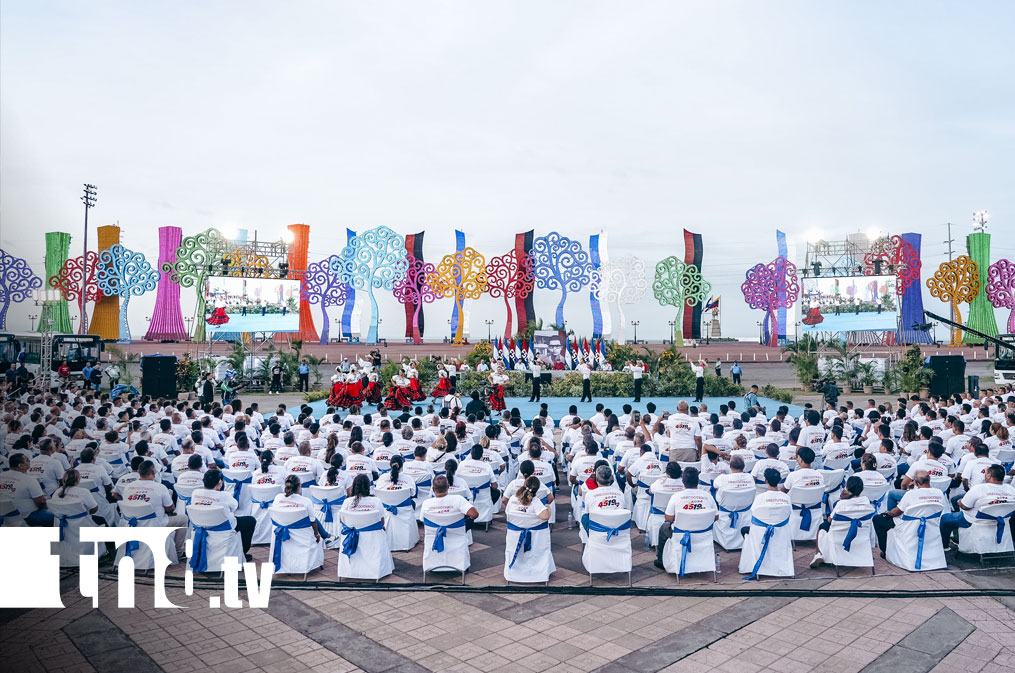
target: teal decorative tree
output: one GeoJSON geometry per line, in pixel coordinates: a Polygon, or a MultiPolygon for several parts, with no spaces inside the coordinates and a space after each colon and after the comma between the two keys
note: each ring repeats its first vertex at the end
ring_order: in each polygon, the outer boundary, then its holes
{"type": "Polygon", "coordinates": [[[374,293],[376,289],[392,291],[395,284],[405,276],[408,267],[407,254],[404,245],[404,238],[389,228],[383,225],[351,237],[339,255],[331,260],[331,271],[339,276],[341,280],[357,290],[366,290],[370,300],[371,312],[367,343],[378,343],[378,307],[374,293]]]}
{"type": "Polygon", "coordinates": [[[160,272],[153,269],[142,253],[129,250],[119,243],[101,252],[99,258],[100,266],[97,277],[98,286],[106,296],[117,296],[121,299],[119,319],[120,325],[120,342],[131,343],[127,313],[130,296],[138,296],[155,289],[161,276],[160,272]]]}

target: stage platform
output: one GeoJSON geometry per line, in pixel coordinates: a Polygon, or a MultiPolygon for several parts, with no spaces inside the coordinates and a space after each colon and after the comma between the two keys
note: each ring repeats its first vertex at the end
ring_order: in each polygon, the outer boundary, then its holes
{"type": "MultiPolygon", "coordinates": [[[[693,406],[693,397],[643,397],[641,402],[636,404],[629,398],[612,397],[595,399],[592,403],[578,404],[574,398],[549,397],[542,399],[548,406],[548,414],[557,422],[567,413],[571,404],[577,404],[579,415],[585,418],[594,416],[596,404],[601,403],[615,412],[618,416],[622,414],[623,404],[631,404],[633,408],[644,412],[648,403],[652,402],[656,405],[658,414],[664,411],[675,412],[679,401],[684,400],[693,406]]],[[[507,397],[506,402],[508,410],[517,407],[527,424],[538,414],[540,407],[539,402],[529,402],[527,397],[507,397]]],[[[705,401],[710,411],[717,413],[720,405],[732,400],[736,402],[737,409],[742,410],[746,407],[743,398],[706,397],[705,401]]],[[[759,400],[769,416],[773,416],[782,403],[769,398],[759,397],[759,400]]],[[[315,417],[320,418],[326,410],[326,402],[322,400],[310,404],[314,411],[315,417]]],[[[789,404],[789,413],[795,417],[799,416],[803,411],[803,406],[789,404]]]]}

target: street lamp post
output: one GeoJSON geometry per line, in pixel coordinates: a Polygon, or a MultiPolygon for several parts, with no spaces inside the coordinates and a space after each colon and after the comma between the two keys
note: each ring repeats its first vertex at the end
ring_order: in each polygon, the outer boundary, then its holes
{"type": "Polygon", "coordinates": [[[710,344],[710,327],[711,321],[707,319],[704,322],[706,333],[706,344],[710,344]]]}
{"type": "Polygon", "coordinates": [[[87,265],[88,237],[88,214],[90,209],[95,205],[97,198],[97,189],[95,185],[84,183],[84,193],[81,199],[85,206],[82,264],[83,271],[81,284],[80,297],[80,312],[81,316],[80,329],[79,333],[83,334],[87,332],[88,323],[85,308],[85,300],[88,274],[87,265]]]}
{"type": "Polygon", "coordinates": [[[634,330],[634,343],[636,346],[639,342],[638,341],[637,332],[637,328],[640,323],[639,321],[632,321],[629,323],[633,326],[634,330]]]}
{"type": "Polygon", "coordinates": [[[494,322],[493,320],[486,320],[484,321],[488,328],[488,337],[487,341],[489,342],[493,340],[492,339],[491,327],[494,322]]]}
{"type": "Polygon", "coordinates": [[[670,320],[668,323],[670,330],[670,344],[675,344],[675,329],[676,321],[670,320]]]}
{"type": "Polygon", "coordinates": [[[762,329],[763,322],[759,321],[758,320],[757,324],[759,328],[759,344],[765,345],[764,344],[764,337],[762,329]]]}

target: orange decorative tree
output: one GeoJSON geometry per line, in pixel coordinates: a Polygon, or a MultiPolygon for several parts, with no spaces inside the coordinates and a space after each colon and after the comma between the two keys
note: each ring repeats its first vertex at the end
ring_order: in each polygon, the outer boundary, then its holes
{"type": "MultiPolygon", "coordinates": [[[[970,303],[978,296],[981,287],[978,266],[968,255],[962,255],[951,261],[942,263],[934,274],[927,282],[927,286],[932,296],[951,305],[954,316],[954,323],[963,324],[959,307],[959,303],[970,303]]],[[[952,326],[950,346],[959,346],[962,342],[962,329],[952,326]]]]}
{"type": "Polygon", "coordinates": [[[458,312],[459,318],[453,341],[454,344],[462,344],[465,323],[463,309],[465,299],[479,299],[487,289],[486,261],[484,256],[471,247],[466,247],[462,251],[444,256],[433,273],[427,276],[426,281],[436,296],[454,299],[458,312]]]}

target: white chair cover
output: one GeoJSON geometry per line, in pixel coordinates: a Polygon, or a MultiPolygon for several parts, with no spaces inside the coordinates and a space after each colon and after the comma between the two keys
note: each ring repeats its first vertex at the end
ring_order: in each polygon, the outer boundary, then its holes
{"type": "Polygon", "coordinates": [[[224,481],[223,490],[232,493],[237,501],[238,506],[234,516],[249,516],[251,512],[251,493],[250,489],[252,480],[252,472],[247,470],[229,469],[223,469],[222,474],[224,481]]]}
{"type": "Polygon", "coordinates": [[[705,510],[677,511],[673,524],[673,536],[667,541],[663,554],[663,562],[667,572],[676,574],[681,577],[689,573],[715,572],[715,559],[713,529],[718,509],[710,508],[705,510]]]}
{"type": "Polygon", "coordinates": [[[972,525],[968,528],[960,528],[958,532],[959,536],[959,552],[971,554],[985,554],[1013,552],[1013,542],[1009,523],[1015,509],[1015,503],[997,503],[982,507],[978,513],[972,525]]]}
{"type": "Polygon", "coordinates": [[[28,525],[23,520],[27,514],[17,509],[11,500],[3,498],[0,502],[0,526],[19,527],[24,527],[28,525]]]}
{"type": "Polygon", "coordinates": [[[929,503],[912,507],[903,515],[897,518],[894,527],[888,531],[886,557],[889,562],[898,567],[911,571],[941,569],[947,565],[941,540],[940,519],[944,507],[938,503],[929,503]]]}
{"type": "Polygon", "coordinates": [[[788,493],[793,507],[789,527],[792,540],[814,540],[817,535],[818,527],[823,519],[823,500],[825,492],[825,486],[812,486],[808,487],[792,487],[788,493]]]}
{"type": "Polygon", "coordinates": [[[92,554],[95,548],[95,543],[81,543],[79,529],[83,526],[95,526],[84,503],[78,497],[67,497],[61,498],[54,497],[47,500],[47,507],[54,516],[53,526],[61,527],[58,545],[61,567],[76,567],[80,565],[80,556],[84,554],[92,554]]]}
{"type": "Polygon", "coordinates": [[[826,506],[825,511],[828,513],[838,500],[846,478],[845,470],[841,469],[835,469],[831,470],[819,470],[825,485],[825,494],[824,501],[826,506]]]}
{"type": "Polygon", "coordinates": [[[314,534],[305,510],[301,508],[269,507],[269,512],[273,526],[273,533],[270,546],[270,556],[275,566],[274,572],[284,574],[305,574],[323,565],[324,548],[323,541],[315,541],[314,534]]]}
{"type": "Polygon", "coordinates": [[[424,518],[424,537],[423,560],[424,581],[426,572],[434,570],[455,570],[463,573],[471,566],[464,518],[462,514],[453,512],[445,514],[434,514],[424,518]]]}
{"type": "Polygon", "coordinates": [[[738,489],[721,489],[717,491],[716,498],[719,511],[719,518],[715,523],[713,530],[715,541],[728,552],[742,548],[744,539],[740,529],[744,526],[749,525],[751,514],[751,507],[756,494],[756,489],[752,486],[738,489]]]}
{"type": "Polygon", "coordinates": [[[622,509],[616,509],[588,513],[583,518],[582,525],[587,528],[587,538],[582,557],[583,564],[590,575],[597,573],[611,573],[632,572],[632,551],[630,535],[631,511],[622,509]]]}
{"type": "Polygon", "coordinates": [[[188,564],[196,572],[221,572],[225,557],[235,557],[241,566],[244,561],[240,534],[230,525],[227,510],[219,505],[191,505],[186,511],[194,532],[191,556],[188,564]]]}
{"type": "MultiPolygon", "coordinates": [[[[538,582],[548,582],[550,576],[556,569],[551,552],[549,522],[543,522],[531,527],[517,523],[520,518],[508,512],[505,554],[504,577],[509,582],[533,583],[538,582]],[[524,537],[528,537],[529,543],[525,542],[524,537]]],[[[530,517],[522,517],[523,521],[530,517]]]]}
{"type": "MultiPolygon", "coordinates": [[[[120,501],[118,505],[120,513],[120,526],[128,526],[159,527],[152,503],[120,501]]],[[[124,555],[130,555],[133,560],[135,570],[146,570],[154,568],[154,557],[146,545],[138,543],[127,543],[120,546],[117,551],[116,561],[117,565],[124,555]]],[[[166,553],[171,563],[179,562],[173,535],[168,535],[166,539],[166,553]]]]}
{"type": "Polygon", "coordinates": [[[416,545],[420,538],[418,524],[414,514],[414,510],[409,488],[402,487],[397,489],[375,489],[375,494],[382,502],[386,511],[385,516],[385,525],[390,551],[405,551],[410,550],[416,545]]]}
{"type": "Polygon", "coordinates": [[[897,466],[889,466],[885,467],[881,467],[876,470],[883,476],[889,484],[893,483],[898,475],[898,470],[897,466]]]}
{"type": "Polygon", "coordinates": [[[932,476],[931,479],[931,487],[936,488],[947,494],[951,485],[952,479],[946,475],[938,477],[932,476]]]}
{"type": "Polygon", "coordinates": [[[315,514],[319,527],[328,533],[328,537],[325,542],[327,548],[332,549],[340,547],[341,543],[341,538],[339,534],[341,527],[338,514],[341,507],[346,498],[346,488],[339,486],[310,486],[306,490],[314,505],[315,514]]]}
{"type": "Polygon", "coordinates": [[[197,485],[189,485],[177,484],[173,487],[177,494],[177,511],[181,514],[186,514],[186,508],[189,507],[193,491],[200,487],[197,485]]]}
{"type": "Polygon", "coordinates": [[[468,492],[467,497],[476,509],[479,515],[475,520],[476,523],[487,523],[493,520],[494,506],[490,491],[491,481],[486,478],[473,475],[461,474],[456,474],[456,480],[461,479],[463,484],[468,488],[468,492]]]}
{"type": "Polygon", "coordinates": [[[669,501],[674,493],[667,491],[651,494],[650,505],[650,512],[648,522],[647,535],[649,536],[651,545],[654,549],[658,540],[658,532],[661,527],[666,524],[665,517],[665,511],[669,501]]]}
{"type": "Polygon", "coordinates": [[[875,507],[871,506],[846,513],[834,514],[828,531],[820,530],[817,539],[818,549],[825,562],[836,566],[857,567],[873,567],[873,557],[870,539],[872,528],[871,520],[877,513],[875,507]]]}
{"type": "Polygon", "coordinates": [[[114,504],[109,502],[106,496],[105,489],[95,480],[82,478],[79,484],[80,487],[87,488],[91,493],[98,507],[95,513],[95,515],[103,518],[106,522],[107,526],[116,526],[118,523],[118,512],[114,504]]]}
{"type": "Polygon", "coordinates": [[[650,514],[651,496],[648,490],[652,483],[657,479],[659,475],[649,476],[645,478],[649,481],[642,480],[641,474],[637,480],[637,496],[634,501],[633,516],[633,520],[638,529],[646,532],[648,528],[650,514]]]}
{"type": "Polygon", "coordinates": [[[748,578],[755,578],[759,575],[774,576],[794,576],[792,540],[789,528],[791,509],[790,505],[771,505],[752,509],[752,515],[749,535],[745,537],[739,564],[739,572],[748,574],[748,578]]]}
{"type": "MultiPolygon", "coordinates": [[[[372,579],[377,580],[392,573],[394,568],[387,534],[383,528],[383,516],[381,511],[365,512],[343,511],[338,514],[342,541],[339,546],[338,569],[338,578],[372,579]]],[[[406,507],[406,513],[411,517],[411,508],[406,507]]]]}
{"type": "Polygon", "coordinates": [[[877,486],[865,486],[863,493],[871,502],[874,506],[877,512],[880,513],[886,510],[887,494],[891,487],[891,483],[886,481],[885,484],[877,486]]]}
{"type": "Polygon", "coordinates": [[[252,544],[270,544],[273,530],[270,518],[269,509],[276,495],[283,492],[283,484],[253,484],[248,487],[251,494],[252,515],[255,519],[256,523],[252,540],[252,544]]]}
{"type": "Polygon", "coordinates": [[[416,482],[417,491],[416,495],[414,516],[420,521],[422,521],[422,514],[421,509],[423,501],[432,496],[432,477],[428,476],[416,482]]]}

